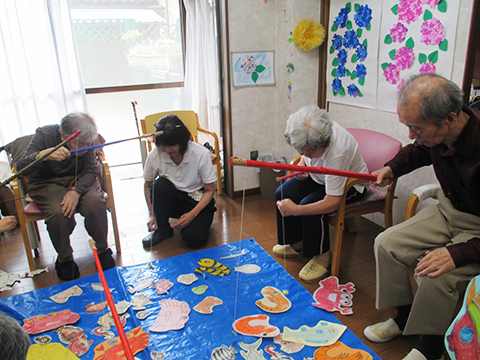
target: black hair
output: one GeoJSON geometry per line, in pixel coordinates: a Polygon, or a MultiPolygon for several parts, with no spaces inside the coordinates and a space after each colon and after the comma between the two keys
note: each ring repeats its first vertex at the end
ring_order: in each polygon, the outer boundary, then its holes
{"type": "Polygon", "coordinates": [[[191,134],[188,129],[178,116],[170,114],[163,117],[154,125],[156,132],[163,131],[163,134],[156,136],[155,141],[156,146],[172,146],[179,145],[179,152],[183,155],[187,150],[188,145],[188,141],[192,138],[191,134]]]}

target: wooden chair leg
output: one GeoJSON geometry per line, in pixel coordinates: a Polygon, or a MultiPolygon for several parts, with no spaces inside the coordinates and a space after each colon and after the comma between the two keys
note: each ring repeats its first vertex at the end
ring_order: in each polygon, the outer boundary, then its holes
{"type": "Polygon", "coordinates": [[[343,238],[343,234],[344,226],[343,221],[337,221],[335,227],[334,225],[335,230],[332,259],[331,276],[339,277],[339,271],[341,254],[341,250],[343,238]]]}
{"type": "Polygon", "coordinates": [[[217,170],[217,191],[218,195],[222,195],[222,183],[221,168],[221,164],[219,163],[216,164],[217,170]]]}
{"type": "Polygon", "coordinates": [[[36,270],[36,267],[32,253],[32,251],[28,234],[27,223],[26,224],[24,220],[20,221],[19,221],[22,234],[22,238],[24,243],[25,250],[29,266],[30,271],[32,271],[36,270]]]}
{"type": "Polygon", "coordinates": [[[110,209],[111,214],[112,222],[114,233],[114,235],[116,250],[117,253],[121,253],[121,244],[120,237],[119,233],[117,220],[115,207],[113,205],[110,209]]]}

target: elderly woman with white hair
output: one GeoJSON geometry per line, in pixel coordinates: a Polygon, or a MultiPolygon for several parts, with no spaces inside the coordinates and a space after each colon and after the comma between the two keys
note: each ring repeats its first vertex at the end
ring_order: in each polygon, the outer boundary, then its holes
{"type": "MultiPolygon", "coordinates": [[[[291,257],[300,256],[312,258],[302,269],[299,274],[300,279],[307,282],[315,281],[325,277],[332,260],[329,237],[328,214],[337,210],[340,206],[347,178],[332,175],[318,174],[310,174],[306,171],[286,182],[277,189],[275,196],[277,207],[277,228],[278,244],[274,246],[273,251],[274,255],[291,257]]],[[[289,116],[284,135],[287,143],[297,150],[302,157],[299,165],[328,168],[355,172],[368,173],[367,167],[361,156],[357,143],[353,136],[338,124],[330,119],[328,112],[316,106],[306,106],[289,116]]],[[[367,185],[360,184],[350,188],[348,196],[348,203],[358,200],[367,192],[367,185]]]]}

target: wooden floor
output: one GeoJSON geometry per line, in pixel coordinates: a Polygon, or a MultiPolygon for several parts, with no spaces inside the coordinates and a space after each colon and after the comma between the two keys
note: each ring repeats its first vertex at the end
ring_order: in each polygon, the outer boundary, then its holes
{"type": "MultiPolygon", "coordinates": [[[[395,315],[395,310],[387,310],[379,311],[375,309],[375,264],[373,252],[374,237],[383,229],[362,218],[357,218],[357,234],[345,233],[340,272],[340,283],[353,282],[356,288],[353,299],[353,315],[345,316],[336,314],[337,318],[353,332],[384,360],[401,360],[419,341],[418,336],[398,337],[387,343],[377,344],[370,342],[364,338],[363,329],[367,326],[395,315]]],[[[277,243],[276,236],[275,206],[273,201],[265,200],[258,195],[233,200],[225,196],[217,197],[217,209],[206,249],[247,238],[253,238],[293,276],[312,294],[318,287],[318,282],[306,283],[298,279],[298,272],[309,259],[297,258],[284,260],[273,255],[271,249],[277,243]]],[[[119,168],[112,168],[115,200],[121,237],[122,253],[115,253],[113,235],[109,230],[109,242],[113,250],[117,266],[127,266],[175,256],[189,251],[177,235],[159,244],[152,250],[146,250],[142,247],[141,240],[147,233],[147,210],[143,194],[143,180],[138,175],[138,169],[119,168]]],[[[16,283],[12,290],[0,293],[1,298],[57,284],[62,281],[57,278],[54,268],[56,255],[46,232],[43,222],[39,222],[42,237],[39,257],[35,260],[37,268],[49,268],[49,272],[38,275],[33,278],[22,279],[21,283],[16,283]]],[[[0,243],[0,269],[8,272],[19,273],[29,271],[19,227],[2,235],[0,243]]],[[[75,259],[80,269],[81,277],[96,273],[92,252],[87,244],[88,236],[83,228],[83,220],[79,217],[77,226],[71,238],[75,259]]]]}

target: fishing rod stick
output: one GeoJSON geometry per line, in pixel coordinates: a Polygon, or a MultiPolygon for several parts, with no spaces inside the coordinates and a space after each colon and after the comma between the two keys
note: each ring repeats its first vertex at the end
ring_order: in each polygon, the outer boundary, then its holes
{"type": "Polygon", "coordinates": [[[0,188],[1,188],[19,176],[24,172],[36,164],[40,161],[47,157],[61,147],[79,136],[81,132],[81,130],[79,130],[73,134],[63,141],[57,145],[52,149],[43,155],[36,159],[21,170],[14,174],[12,176],[5,180],[0,184],[0,188]]]}
{"type": "Polygon", "coordinates": [[[125,357],[129,360],[134,360],[134,356],[129,344],[121,321],[117,311],[115,305],[114,301],[107,283],[105,277],[97,252],[96,243],[93,239],[89,239],[89,243],[91,247],[93,252],[96,265],[98,272],[110,310],[115,323],[116,328],[120,338],[124,352],[125,357]]]}
{"type": "Polygon", "coordinates": [[[333,175],[345,177],[362,179],[370,181],[377,181],[377,175],[332,169],[321,167],[315,167],[298,165],[278,163],[267,162],[263,162],[251,160],[247,160],[239,158],[230,158],[230,165],[262,168],[266,168],[276,170],[281,170],[312,173],[321,174],[333,175]]]}
{"type": "Polygon", "coordinates": [[[163,134],[163,131],[159,131],[154,133],[142,135],[139,136],[126,139],[119,140],[101,144],[89,146],[84,148],[72,150],[71,149],[70,153],[75,154],[73,153],[81,152],[106,146],[119,143],[122,142],[133,140],[145,138],[152,136],[154,137],[163,134]]]}
{"type": "Polygon", "coordinates": [[[276,181],[279,182],[282,180],[297,176],[298,175],[300,175],[304,173],[305,172],[293,172],[295,173],[285,175],[281,177],[276,177],[276,181]]]}

